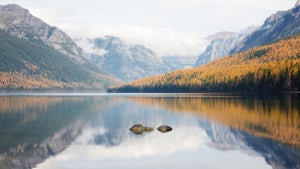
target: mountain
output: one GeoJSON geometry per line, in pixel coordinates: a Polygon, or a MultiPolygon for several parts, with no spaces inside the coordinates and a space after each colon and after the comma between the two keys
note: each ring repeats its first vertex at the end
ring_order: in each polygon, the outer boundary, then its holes
{"type": "Polygon", "coordinates": [[[201,54],[198,58],[196,62],[196,66],[199,66],[207,63],[221,57],[228,55],[232,48],[233,49],[234,48],[238,41],[240,41],[243,36],[238,34],[239,33],[227,32],[219,32],[219,33],[212,35],[206,38],[207,40],[211,41],[210,45],[206,48],[205,52],[201,54]]]}
{"type": "Polygon", "coordinates": [[[0,6],[0,56],[1,60],[0,67],[0,89],[4,90],[7,89],[67,89],[93,89],[102,90],[113,84],[117,84],[119,81],[104,73],[89,63],[84,56],[81,48],[66,34],[58,29],[59,28],[52,27],[30,14],[28,10],[24,9],[17,5],[0,6]]]}
{"type": "Polygon", "coordinates": [[[169,68],[156,53],[149,49],[141,45],[127,43],[117,37],[109,36],[105,36],[105,37],[93,39],[81,39],[75,40],[86,52],[89,56],[88,59],[95,65],[99,68],[107,73],[114,75],[116,77],[125,81],[130,81],[138,79],[143,77],[157,75],[165,73],[171,70],[169,68]]]}
{"type": "Polygon", "coordinates": [[[46,44],[52,47],[65,55],[69,57],[73,60],[80,63],[85,63],[86,61],[83,55],[82,49],[65,33],[58,29],[47,24],[38,18],[37,18],[30,14],[28,10],[21,7],[17,5],[13,4],[9,5],[0,6],[0,29],[5,31],[11,35],[18,37],[22,39],[37,39],[42,41],[46,44]]]}
{"type": "Polygon", "coordinates": [[[196,62],[198,57],[196,55],[195,57],[189,56],[184,56],[177,55],[173,56],[163,56],[161,57],[163,61],[172,71],[181,69],[185,68],[189,68],[194,67],[195,62],[196,62]]]}
{"type": "Polygon", "coordinates": [[[269,44],[284,38],[286,38],[296,34],[300,33],[300,2],[298,1],[295,6],[295,7],[287,11],[280,11],[275,14],[272,15],[268,18],[266,20],[262,26],[254,32],[245,38],[239,43],[237,45],[230,53],[236,53],[244,51],[253,47],[258,46],[269,44]]]}
{"type": "Polygon", "coordinates": [[[198,58],[194,67],[209,63],[209,62],[225,56],[229,55],[231,50],[235,48],[238,43],[255,30],[258,28],[255,26],[251,26],[243,30],[238,33],[232,32],[221,32],[211,35],[204,39],[210,41],[210,43],[207,47],[204,53],[201,54],[198,58]]]}
{"type": "Polygon", "coordinates": [[[288,39],[282,40],[270,45],[253,48],[245,52],[219,59],[202,66],[192,69],[186,69],[173,72],[163,75],[154,77],[150,77],[142,79],[120,86],[113,87],[108,89],[109,92],[230,92],[234,91],[243,92],[274,91],[285,91],[300,90],[300,36],[295,36],[288,39]]]}

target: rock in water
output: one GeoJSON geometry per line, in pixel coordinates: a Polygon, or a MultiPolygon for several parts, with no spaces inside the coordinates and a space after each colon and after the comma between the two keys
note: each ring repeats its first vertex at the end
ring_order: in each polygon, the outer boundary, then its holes
{"type": "Polygon", "coordinates": [[[162,133],[164,133],[172,131],[172,128],[169,126],[165,125],[162,125],[156,129],[162,133]]]}
{"type": "Polygon", "coordinates": [[[140,124],[136,124],[130,128],[130,131],[134,133],[139,135],[143,133],[144,132],[152,132],[154,129],[151,127],[144,127],[144,126],[140,124]]]}
{"type": "Polygon", "coordinates": [[[144,131],[147,132],[152,132],[154,129],[151,127],[144,127],[144,131]]]}
{"type": "Polygon", "coordinates": [[[130,128],[130,132],[131,131],[136,134],[142,134],[144,131],[144,127],[140,124],[136,124],[130,128]]]}

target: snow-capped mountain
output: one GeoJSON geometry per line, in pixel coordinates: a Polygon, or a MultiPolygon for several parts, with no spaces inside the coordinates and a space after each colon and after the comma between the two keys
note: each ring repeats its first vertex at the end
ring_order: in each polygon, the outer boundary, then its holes
{"type": "Polygon", "coordinates": [[[300,33],[300,1],[297,1],[295,7],[289,10],[285,11],[280,11],[275,14],[272,15],[268,18],[266,20],[262,26],[254,32],[248,36],[246,37],[240,42],[237,45],[230,53],[235,53],[244,51],[253,47],[258,46],[269,44],[284,38],[300,33]]]}
{"type": "Polygon", "coordinates": [[[125,81],[130,81],[149,76],[157,75],[165,73],[171,70],[156,53],[149,49],[141,45],[127,43],[117,37],[109,36],[105,36],[105,37],[93,39],[81,39],[75,40],[83,49],[87,54],[88,59],[94,64],[102,70],[119,78],[125,81]]]}
{"type": "Polygon", "coordinates": [[[210,62],[216,59],[229,55],[231,50],[235,48],[237,44],[247,36],[257,29],[257,26],[251,26],[242,30],[238,33],[232,32],[227,32],[225,31],[214,34],[207,37],[205,39],[210,42],[205,51],[205,52],[200,55],[197,60],[195,66],[199,66],[210,62]]]}
{"type": "Polygon", "coordinates": [[[211,41],[210,45],[206,48],[205,52],[200,55],[197,60],[195,66],[199,66],[207,63],[221,57],[228,55],[232,48],[233,49],[237,43],[238,42],[243,38],[243,36],[238,34],[239,33],[227,32],[221,32],[216,34],[215,34],[208,37],[206,39],[211,41]]]}

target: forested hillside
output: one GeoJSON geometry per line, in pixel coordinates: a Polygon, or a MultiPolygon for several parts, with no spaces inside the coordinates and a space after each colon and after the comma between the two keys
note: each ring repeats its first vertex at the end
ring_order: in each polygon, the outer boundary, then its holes
{"type": "Polygon", "coordinates": [[[135,81],[122,86],[111,87],[108,91],[111,92],[234,92],[277,91],[298,91],[300,88],[300,36],[298,35],[290,38],[281,40],[273,44],[265,46],[253,48],[245,52],[222,58],[200,67],[172,72],[164,75],[146,78],[135,81]]]}
{"type": "Polygon", "coordinates": [[[54,89],[93,89],[102,90],[112,84],[116,84],[118,82],[108,75],[102,73],[95,69],[87,63],[84,65],[77,64],[61,53],[47,45],[42,41],[33,39],[22,39],[12,36],[5,32],[0,30],[0,89],[5,90],[16,90],[54,89]]]}

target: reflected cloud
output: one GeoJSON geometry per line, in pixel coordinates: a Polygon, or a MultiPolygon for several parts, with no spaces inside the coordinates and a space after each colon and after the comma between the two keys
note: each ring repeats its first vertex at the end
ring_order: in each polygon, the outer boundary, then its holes
{"type": "MultiPolygon", "coordinates": [[[[195,150],[202,144],[209,141],[209,139],[206,134],[204,130],[202,130],[198,127],[180,127],[170,133],[162,134],[157,131],[140,137],[128,137],[123,140],[121,144],[115,146],[97,145],[85,145],[91,142],[88,141],[82,145],[78,144],[79,143],[76,139],[75,143],[61,155],[56,158],[62,157],[62,159],[74,158],[82,156],[90,158],[104,159],[125,158],[139,158],[148,156],[161,155],[166,155],[177,151],[186,150],[195,150]]],[[[82,142],[82,135],[78,139],[82,142]]]]}
{"type": "Polygon", "coordinates": [[[95,140],[93,139],[98,135],[103,135],[107,132],[106,131],[104,127],[95,128],[91,128],[90,126],[84,130],[84,133],[83,133],[75,140],[73,144],[77,145],[81,145],[96,144],[95,140]]]}
{"type": "Polygon", "coordinates": [[[198,115],[202,118],[211,120],[219,124],[250,133],[256,136],[272,139],[276,140],[280,142],[289,144],[294,146],[300,148],[300,102],[296,95],[283,95],[283,96],[266,99],[241,97],[204,97],[200,95],[197,97],[176,97],[165,99],[167,98],[133,97],[129,99],[132,101],[150,106],[159,107],[172,111],[181,113],[198,115]]]}
{"type": "Polygon", "coordinates": [[[59,96],[55,97],[47,96],[0,96],[0,169],[29,169],[48,158],[52,156],[60,153],[66,149],[81,133],[88,120],[94,116],[94,111],[100,108],[103,110],[109,105],[106,98],[102,97],[65,97],[59,96]]]}
{"type": "MultiPolygon", "coordinates": [[[[5,168],[30,168],[48,158],[45,162],[38,165],[38,169],[69,169],[80,168],[84,169],[117,168],[183,168],[187,166],[191,168],[244,168],[248,169],[257,168],[280,168],[284,169],[299,168],[300,151],[289,145],[277,143],[274,133],[270,133],[274,129],[276,134],[278,127],[288,128],[297,133],[299,105],[286,100],[282,102],[277,100],[266,101],[262,102],[256,99],[246,99],[231,97],[210,97],[200,98],[195,95],[187,96],[182,97],[140,97],[136,98],[128,97],[71,97],[53,97],[30,101],[31,97],[23,100],[19,98],[14,101],[9,98],[5,98],[11,106],[15,101],[25,103],[17,109],[4,108],[0,118],[4,123],[0,123],[1,141],[2,145],[8,145],[8,147],[1,146],[4,153],[0,154],[0,161],[6,164],[7,154],[11,153],[9,159],[15,162],[13,167],[5,166],[5,168]],[[136,135],[128,129],[135,124],[143,124],[143,126],[152,126],[155,130],[153,132],[136,135]],[[163,124],[173,127],[172,131],[164,134],[155,129],[163,124]],[[24,157],[37,160],[32,163],[21,164],[24,157]],[[28,121],[26,117],[34,109],[37,113],[28,121]],[[21,113],[21,110],[28,110],[28,113],[21,113]],[[12,110],[16,113],[10,113],[6,110],[12,110]],[[42,107],[38,104],[45,102],[42,107]],[[11,135],[18,136],[18,138],[11,137],[11,135]],[[286,109],[286,114],[281,112],[286,109]],[[30,145],[25,147],[20,145],[30,145]],[[261,133],[263,137],[257,133],[261,133]]],[[[292,133],[286,131],[287,136],[292,133]]]]}
{"type": "MultiPolygon", "coordinates": [[[[130,99],[125,98],[114,105],[109,107],[104,111],[99,111],[82,130],[82,134],[78,136],[70,146],[63,152],[37,166],[38,169],[62,168],[64,169],[73,168],[93,168],[97,169],[104,168],[185,168],[181,166],[187,166],[190,168],[197,168],[201,167],[206,168],[244,168],[248,169],[257,168],[261,169],[266,168],[271,168],[262,155],[250,149],[245,139],[239,136],[245,136],[232,129],[193,114],[187,114],[177,113],[164,107],[162,108],[151,105],[137,104],[130,99]],[[142,124],[146,126],[151,126],[156,129],[162,124],[166,124],[173,127],[172,132],[165,133],[161,133],[157,130],[139,135],[134,134],[128,129],[135,124],[142,124]],[[239,162],[231,162],[237,160],[239,162]]],[[[168,102],[174,102],[169,98],[164,99],[168,102]]],[[[181,105],[180,101],[175,103],[181,105]]]]}

